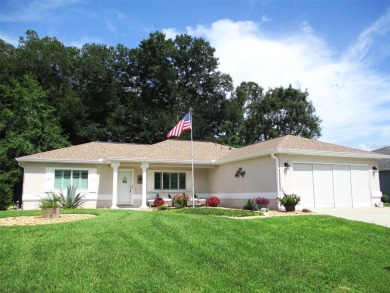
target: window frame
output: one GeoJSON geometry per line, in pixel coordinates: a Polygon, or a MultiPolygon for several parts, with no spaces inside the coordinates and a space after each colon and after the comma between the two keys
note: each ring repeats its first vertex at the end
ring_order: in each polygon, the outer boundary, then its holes
{"type": "Polygon", "coordinates": [[[73,185],[77,185],[77,189],[85,192],[89,190],[89,177],[90,173],[89,169],[79,168],[54,168],[54,184],[53,189],[54,191],[58,191],[66,189],[68,184],[72,186],[73,185]],[[61,182],[60,187],[56,186],[56,178],[57,172],[62,172],[61,178],[61,182]],[[66,186],[64,186],[64,175],[66,172],[70,172],[69,182],[66,183],[66,186]],[[77,178],[76,179],[74,175],[75,171],[79,173],[77,178]],[[81,180],[85,180],[85,185],[84,187],[82,183],[81,180]],[[77,180],[78,182],[76,183],[73,182],[77,180]]]}
{"type": "Polygon", "coordinates": [[[154,180],[153,184],[154,190],[159,191],[184,191],[186,190],[187,178],[187,172],[185,171],[154,171],[153,174],[153,180],[154,180]],[[158,180],[160,182],[157,182],[157,176],[159,177],[158,180]],[[175,176],[176,174],[176,178],[175,178],[171,176],[175,176]],[[171,184],[173,180],[174,184],[171,184]],[[184,183],[183,181],[184,178],[184,183]]]}

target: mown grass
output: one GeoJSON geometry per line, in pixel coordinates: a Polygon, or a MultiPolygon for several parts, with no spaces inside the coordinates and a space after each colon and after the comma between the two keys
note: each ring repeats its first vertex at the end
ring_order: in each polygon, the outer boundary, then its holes
{"type": "MultiPolygon", "coordinates": [[[[218,217],[161,211],[148,212],[99,210],[72,212],[89,212],[99,215],[93,219],[52,225],[7,227],[0,227],[0,292],[7,292],[388,292],[388,282],[390,275],[390,258],[387,252],[389,247],[390,229],[370,224],[317,215],[252,219],[240,221],[218,217]]],[[[40,212],[15,212],[0,212],[0,217],[37,214],[40,212]]]]}
{"type": "Polygon", "coordinates": [[[386,207],[390,207],[390,203],[384,203],[385,208],[386,207]]]}

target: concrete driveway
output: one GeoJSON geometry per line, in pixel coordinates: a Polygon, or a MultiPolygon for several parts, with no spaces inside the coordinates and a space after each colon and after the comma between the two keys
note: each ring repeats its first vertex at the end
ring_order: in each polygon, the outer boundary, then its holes
{"type": "Polygon", "coordinates": [[[384,226],[390,228],[390,207],[379,208],[375,207],[376,208],[324,208],[311,210],[316,213],[333,216],[347,219],[360,221],[384,226]]]}

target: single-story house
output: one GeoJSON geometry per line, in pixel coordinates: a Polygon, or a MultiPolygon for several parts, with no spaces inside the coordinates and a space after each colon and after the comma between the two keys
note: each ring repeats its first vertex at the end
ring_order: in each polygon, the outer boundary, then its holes
{"type": "Polygon", "coordinates": [[[191,141],[169,140],[150,145],[102,142],[93,142],[17,158],[18,164],[24,168],[23,197],[23,209],[38,209],[39,201],[47,192],[65,190],[68,184],[77,185],[79,191],[85,193],[84,208],[105,208],[134,207],[147,208],[147,202],[158,194],[171,195],[185,193],[192,196],[192,184],[199,198],[206,198],[211,195],[217,195],[221,201],[220,206],[241,208],[247,199],[259,196],[271,199],[270,208],[278,208],[276,197],[283,193],[297,193],[301,198],[301,204],[296,208],[343,207],[369,207],[380,201],[379,175],[376,169],[379,160],[388,157],[380,154],[294,136],[289,135],[240,148],[234,148],[211,142],[193,142],[193,153],[194,175],[192,177],[192,152],[191,141]]]}
{"type": "MultiPolygon", "coordinates": [[[[381,192],[386,195],[390,196],[390,158],[386,158],[379,161],[378,167],[379,171],[380,187],[381,192]]],[[[385,155],[390,156],[390,146],[389,146],[374,150],[374,152],[385,155]]]]}

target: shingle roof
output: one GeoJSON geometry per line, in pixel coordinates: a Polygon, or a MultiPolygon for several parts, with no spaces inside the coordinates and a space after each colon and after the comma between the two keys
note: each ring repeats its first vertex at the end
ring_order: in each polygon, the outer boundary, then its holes
{"type": "MultiPolygon", "coordinates": [[[[191,161],[191,142],[179,140],[168,140],[151,145],[144,145],[121,143],[93,142],[45,152],[23,157],[16,159],[19,161],[46,161],[107,162],[115,160],[128,161],[183,162],[187,162],[191,161]]],[[[379,155],[374,153],[337,145],[299,137],[288,135],[263,142],[240,148],[233,148],[210,142],[194,142],[194,159],[195,163],[221,163],[263,155],[269,155],[271,152],[276,153],[286,153],[291,152],[318,155],[340,155],[378,158],[379,155]]]]}
{"type": "MultiPolygon", "coordinates": [[[[390,159],[383,159],[379,161],[378,166],[379,170],[390,170],[390,159]]],[[[387,146],[373,151],[373,152],[386,155],[390,155],[390,146],[387,146]]]]}
{"type": "MultiPolygon", "coordinates": [[[[51,160],[58,161],[62,160],[67,161],[102,161],[110,159],[137,160],[145,160],[186,161],[191,160],[191,146],[190,141],[172,140],[168,140],[152,145],[143,145],[123,143],[93,142],[45,152],[35,154],[19,158],[18,161],[22,161],[51,160]]],[[[219,144],[208,142],[194,142],[194,161],[207,161],[216,160],[220,157],[225,155],[229,152],[231,148],[219,144]]]]}
{"type": "Polygon", "coordinates": [[[329,143],[319,141],[300,137],[291,135],[287,135],[281,137],[258,143],[244,147],[236,149],[221,159],[223,160],[227,160],[235,158],[250,156],[261,153],[266,153],[271,151],[276,153],[292,151],[301,152],[299,151],[310,153],[314,152],[318,155],[328,153],[334,153],[366,156],[370,156],[372,153],[370,152],[329,143]]]}

